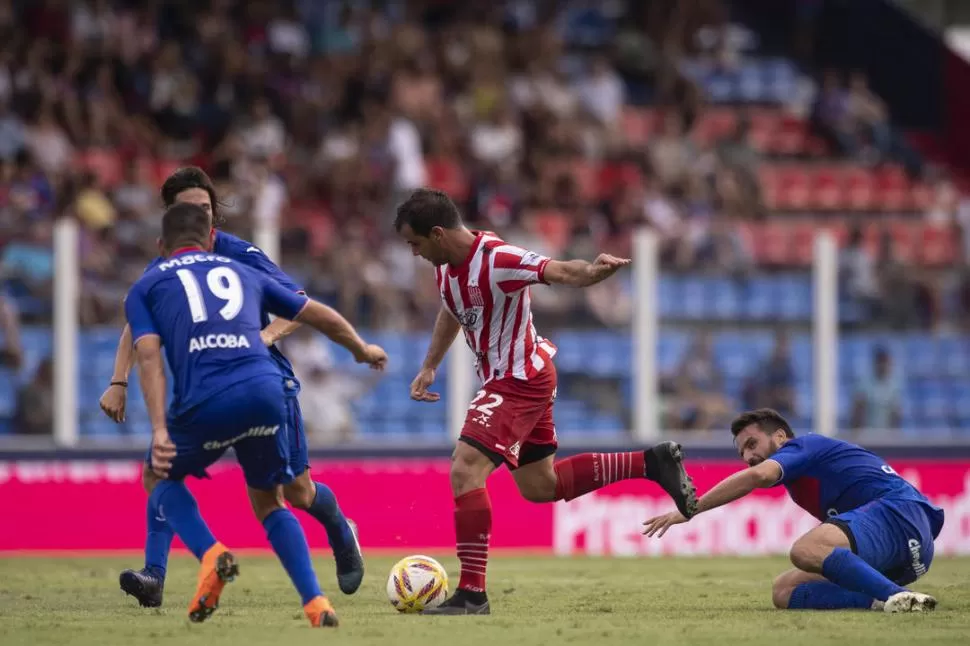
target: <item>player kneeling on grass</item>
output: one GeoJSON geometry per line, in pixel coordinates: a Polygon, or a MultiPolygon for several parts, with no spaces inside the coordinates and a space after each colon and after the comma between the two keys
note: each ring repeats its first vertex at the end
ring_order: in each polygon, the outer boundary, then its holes
{"type": "Polygon", "coordinates": [[[467,230],[454,203],[441,191],[418,189],[398,209],[395,227],[414,252],[434,264],[442,302],[424,365],[410,387],[413,400],[435,402],[440,396],[427,390],[435,380],[435,372],[460,330],[477,358],[477,370],[483,386],[471,403],[452,459],[451,482],[455,505],[455,524],[461,575],[456,593],[438,607],[425,610],[423,614],[442,615],[490,614],[490,606],[484,589],[492,514],[485,480],[500,465],[507,464],[523,497],[532,502],[571,500],[623,479],[646,478],[657,482],[685,513],[692,513],[696,500],[694,487],[683,468],[680,446],[668,441],[647,450],[622,453],[589,453],[554,462],[558,442],[552,415],[558,379],[552,359],[557,350],[550,341],[536,334],[531,312],[529,286],[539,284],[557,284],[579,287],[591,286],[608,278],[631,261],[603,254],[591,263],[583,260],[557,261],[511,245],[490,233],[467,230]]]}
{"type": "Polygon", "coordinates": [[[302,598],[305,613],[313,626],[335,626],[338,618],[316,579],[303,529],[284,503],[283,486],[295,478],[290,462],[286,401],[281,370],[260,338],[262,310],[315,327],[352,352],[356,360],[382,370],[388,357],[380,347],[365,344],[346,320],[331,309],[283,287],[274,280],[224,256],[210,253],[214,236],[208,212],[194,204],[176,204],[163,215],[161,247],[166,260],[146,272],[129,291],[125,304],[153,435],[148,460],[155,478],[149,483],[149,511],[158,522],[167,524],[201,562],[196,593],[189,606],[189,619],[202,622],[216,610],[224,585],[239,573],[235,558],[213,535],[200,515],[198,505],[183,481],[186,476],[206,477],[206,469],[232,447],[243,470],[254,512],[266,529],[267,537],[302,598]],[[165,412],[166,391],[162,347],[174,375],[172,406],[165,412]]]}
{"type": "MultiPolygon", "coordinates": [[[[697,513],[709,511],[746,495],[755,489],[784,485],[795,502],[823,523],[797,540],[789,553],[796,568],[780,575],[774,582],[772,593],[774,606],[781,609],[882,609],[890,613],[933,610],[937,602],[933,597],[904,588],[928,571],[934,552],[934,540],[944,524],[944,513],[876,455],[854,444],[814,434],[796,438],[786,419],[771,409],[760,409],[742,414],[730,425],[740,457],[751,467],[723,480],[698,500],[697,513]]],[[[646,520],[644,534],[663,536],[671,525],[687,522],[689,517],[677,511],[646,520]]]]}

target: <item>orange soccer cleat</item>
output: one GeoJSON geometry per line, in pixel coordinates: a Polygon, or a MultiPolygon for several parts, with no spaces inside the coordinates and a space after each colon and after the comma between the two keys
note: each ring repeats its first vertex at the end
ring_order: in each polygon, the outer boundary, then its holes
{"type": "Polygon", "coordinates": [[[220,596],[225,584],[235,579],[239,572],[239,566],[233,554],[221,543],[217,542],[203,556],[199,572],[197,590],[189,606],[189,619],[194,622],[203,622],[217,609],[220,596]]]}
{"type": "Polygon", "coordinates": [[[327,597],[321,595],[316,597],[304,606],[304,612],[313,627],[337,627],[339,623],[334,609],[327,597]]]}

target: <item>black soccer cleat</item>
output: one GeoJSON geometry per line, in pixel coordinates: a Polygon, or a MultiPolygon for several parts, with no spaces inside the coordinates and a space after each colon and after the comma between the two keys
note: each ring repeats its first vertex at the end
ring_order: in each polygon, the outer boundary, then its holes
{"type": "Polygon", "coordinates": [[[336,572],[339,589],[345,594],[349,595],[355,593],[361,585],[364,575],[364,562],[359,542],[357,524],[348,518],[347,522],[349,526],[352,538],[349,545],[340,550],[334,550],[334,556],[336,564],[336,572]]]}
{"type": "Polygon", "coordinates": [[[438,606],[423,610],[421,614],[425,615],[440,616],[479,615],[490,615],[490,607],[487,597],[484,592],[474,592],[459,588],[454,595],[438,606]]]}
{"type": "Polygon", "coordinates": [[[697,511],[697,501],[696,489],[690,477],[683,466],[683,451],[680,445],[674,442],[666,441],[644,451],[645,477],[656,482],[668,493],[675,503],[680,513],[686,518],[691,518],[697,511]]]}
{"type": "Polygon", "coordinates": [[[121,588],[127,595],[134,596],[142,607],[151,608],[162,607],[164,580],[145,569],[138,571],[127,569],[119,575],[119,583],[121,588]]]}

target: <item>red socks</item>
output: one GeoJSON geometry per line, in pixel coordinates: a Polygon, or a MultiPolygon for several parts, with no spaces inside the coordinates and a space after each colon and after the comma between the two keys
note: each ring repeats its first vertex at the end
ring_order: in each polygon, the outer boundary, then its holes
{"type": "Polygon", "coordinates": [[[461,564],[461,573],[458,587],[477,592],[485,592],[485,586],[488,546],[492,522],[490,500],[486,488],[480,488],[468,492],[455,499],[455,524],[457,544],[457,555],[461,564]]]}
{"type": "Polygon", "coordinates": [[[556,499],[568,501],[621,480],[637,478],[643,478],[645,473],[644,456],[642,451],[625,453],[587,453],[568,458],[555,463],[554,468],[557,476],[556,499]]]}

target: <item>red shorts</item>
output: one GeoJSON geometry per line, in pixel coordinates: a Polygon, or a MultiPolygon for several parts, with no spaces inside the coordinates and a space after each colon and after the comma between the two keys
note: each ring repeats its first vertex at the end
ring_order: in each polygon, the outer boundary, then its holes
{"type": "Polygon", "coordinates": [[[523,456],[523,464],[536,461],[554,453],[558,443],[553,417],[553,408],[557,387],[557,374],[553,363],[549,363],[535,379],[522,381],[511,377],[489,382],[476,394],[469,407],[461,433],[460,438],[494,457],[504,461],[513,469],[519,466],[519,457],[523,456]]]}

